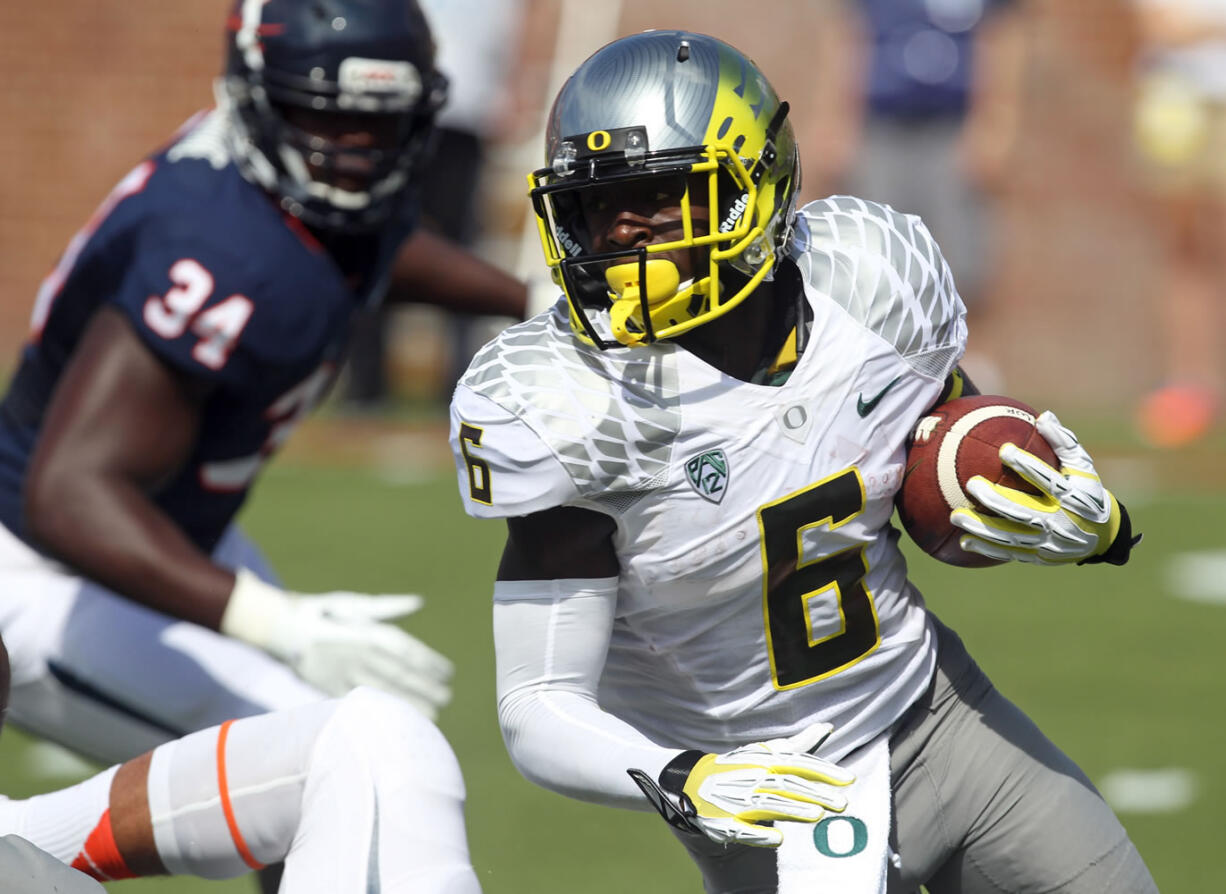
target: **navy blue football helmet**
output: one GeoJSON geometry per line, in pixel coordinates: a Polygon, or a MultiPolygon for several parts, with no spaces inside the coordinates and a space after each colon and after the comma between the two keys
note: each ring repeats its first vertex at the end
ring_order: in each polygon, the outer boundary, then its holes
{"type": "Polygon", "coordinates": [[[376,229],[400,207],[411,184],[414,165],[429,148],[435,114],[446,99],[447,81],[435,67],[435,49],[429,26],[415,0],[237,0],[228,23],[228,48],[225,72],[219,81],[218,102],[231,118],[235,159],[244,176],[276,196],[284,209],[308,225],[334,231],[359,232],[376,229]]]}

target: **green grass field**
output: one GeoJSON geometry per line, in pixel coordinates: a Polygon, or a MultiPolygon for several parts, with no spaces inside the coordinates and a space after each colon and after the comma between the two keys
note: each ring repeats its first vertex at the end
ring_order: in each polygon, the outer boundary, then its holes
{"type": "MultiPolygon", "coordinates": [[[[1186,469],[1170,483],[1149,473],[1145,457],[1120,463],[1138,483],[1134,493],[1118,482],[1147,540],[1129,567],[952,569],[921,556],[912,559],[912,573],[934,609],[959,631],[995,681],[1099,782],[1119,768],[1189,770],[1196,786],[1190,805],[1164,813],[1120,812],[1165,894],[1201,894],[1223,888],[1216,856],[1217,836],[1226,824],[1226,737],[1221,680],[1226,676],[1226,607],[1176,600],[1167,593],[1167,562],[1179,551],[1222,548],[1223,490],[1186,469]]],[[[429,598],[413,629],[457,662],[456,699],[440,720],[463,765],[469,790],[468,819],[474,864],[487,894],[609,894],[700,891],[696,874],[657,817],[586,806],[537,789],[521,779],[506,758],[495,720],[489,594],[502,536],[500,523],[471,521],[461,513],[452,476],[433,457],[424,476],[395,483],[354,461],[324,464],[310,454],[294,452],[270,468],[244,516],[244,523],[279,567],[288,585],[304,590],[419,591],[429,598]]],[[[17,797],[74,781],[71,775],[32,777],[29,739],[10,729],[0,741],[0,790],[17,797]]],[[[249,879],[219,883],[174,879],[120,883],[115,891],[192,893],[254,891],[249,879]]],[[[1215,467],[1218,448],[1202,464],[1215,467]]]]}

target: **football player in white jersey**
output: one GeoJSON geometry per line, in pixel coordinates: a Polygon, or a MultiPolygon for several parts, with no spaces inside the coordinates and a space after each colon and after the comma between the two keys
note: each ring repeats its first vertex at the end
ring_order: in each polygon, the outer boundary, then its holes
{"type": "MultiPolygon", "coordinates": [[[[544,168],[529,176],[547,261],[566,295],[553,309],[504,332],[477,355],[454,395],[451,435],[465,508],[475,517],[507,519],[508,536],[493,592],[500,720],[510,755],[525,777],[563,794],[613,806],[660,810],[699,865],[708,892],[834,891],[1044,892],[1151,892],[1155,884],[1121,825],[1082,772],[995,689],[910,583],[891,519],[908,433],[928,408],[965,386],[956,367],[965,347],[964,309],[942,256],[920,220],[877,204],[839,196],[794,209],[800,166],[786,107],[754,63],[720,40],[690,32],[652,31],[616,40],[585,61],[563,86],[550,112],[544,168]]],[[[1049,413],[1039,423],[1062,461],[1058,471],[1009,450],[1005,459],[1045,485],[1050,495],[1025,505],[1015,492],[976,491],[986,509],[961,516],[964,547],[994,556],[1051,564],[1126,561],[1134,541],[1126,512],[1103,488],[1084,449],[1049,413]]]]}
{"type": "MultiPolygon", "coordinates": [[[[455,757],[441,732],[404,699],[361,686],[343,697],[234,721],[175,740],[69,788],[22,800],[0,799],[0,887],[7,894],[90,894],[104,890],[90,879],[105,881],[170,874],[225,879],[284,861],[278,889],[281,894],[394,894],[479,894],[480,888],[470,863],[463,816],[464,783],[455,757]]],[[[8,704],[10,666],[4,643],[0,639],[0,727],[8,704]]]]}

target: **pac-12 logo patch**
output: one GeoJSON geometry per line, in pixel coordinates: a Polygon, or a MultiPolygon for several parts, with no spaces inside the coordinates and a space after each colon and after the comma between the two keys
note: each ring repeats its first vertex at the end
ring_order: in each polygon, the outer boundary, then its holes
{"type": "Polygon", "coordinates": [[[719,449],[705,452],[688,460],[685,466],[687,477],[691,485],[701,496],[717,504],[721,502],[727,488],[729,478],[728,463],[723,451],[719,449]]]}

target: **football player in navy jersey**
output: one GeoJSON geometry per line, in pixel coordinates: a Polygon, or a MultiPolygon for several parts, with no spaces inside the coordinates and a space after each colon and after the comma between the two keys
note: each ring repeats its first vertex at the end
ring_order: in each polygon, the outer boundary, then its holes
{"type": "Polygon", "coordinates": [[[367,683],[407,699],[429,717],[449,698],[450,662],[390,622],[420,605],[418,596],[301,595],[279,588],[256,549],[231,524],[263,463],[326,391],[342,362],[350,314],[386,293],[412,298],[419,286],[470,311],[523,315],[523,285],[437,238],[414,233],[414,175],[446,92],[426,22],[413,0],[238,0],[228,22],[228,54],[215,108],[190,121],[167,148],[143,161],[123,179],[68,248],[38,293],[29,340],[0,411],[0,627],[14,664],[10,720],[107,764],[126,760],[172,738],[241,716],[308,703],[367,683]]]}

